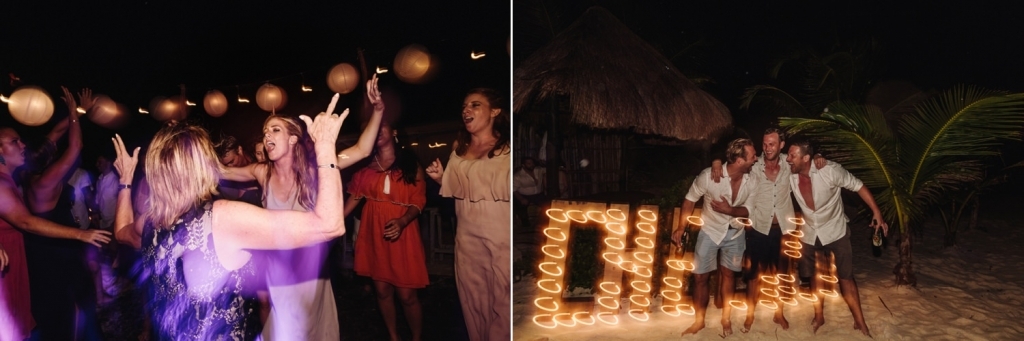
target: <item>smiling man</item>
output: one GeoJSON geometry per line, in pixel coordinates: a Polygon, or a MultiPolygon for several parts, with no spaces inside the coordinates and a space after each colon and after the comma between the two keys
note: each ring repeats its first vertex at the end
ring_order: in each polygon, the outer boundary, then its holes
{"type": "MultiPolygon", "coordinates": [[[[863,183],[838,164],[831,162],[821,169],[812,166],[811,156],[814,152],[814,148],[808,140],[794,142],[790,147],[786,160],[791,169],[790,182],[791,188],[802,210],[805,223],[801,240],[803,245],[800,271],[803,278],[815,275],[815,253],[820,251],[827,258],[828,252],[833,254],[836,271],[843,297],[849,307],[855,322],[854,329],[859,330],[866,336],[871,336],[863,315],[857,286],[853,276],[852,263],[853,256],[850,241],[850,230],[847,224],[848,220],[845,214],[841,194],[843,188],[856,192],[874,214],[870,226],[877,231],[880,227],[887,235],[888,226],[884,221],[871,193],[863,183]]],[[[823,299],[818,299],[813,302],[815,315],[811,326],[815,332],[824,323],[823,310],[823,299]]],[[[812,280],[811,293],[818,293],[817,285],[820,281],[812,280]]]]}
{"type": "MultiPolygon", "coordinates": [[[[695,322],[681,334],[683,335],[696,333],[705,327],[705,314],[709,298],[709,283],[710,273],[718,268],[718,264],[723,265],[719,295],[727,300],[732,298],[734,285],[734,272],[741,271],[743,254],[746,244],[744,238],[744,225],[735,218],[746,218],[752,210],[753,195],[756,191],[757,182],[750,178],[749,174],[757,159],[753,144],[750,140],[741,138],[730,142],[726,151],[728,162],[725,167],[725,181],[717,183],[712,180],[712,167],[707,168],[697,176],[686,195],[682,210],[683,223],[671,236],[673,242],[680,246],[682,235],[688,224],[687,217],[692,214],[696,201],[704,198],[704,207],[701,216],[705,224],[699,230],[694,253],[694,286],[693,297],[695,312],[695,322]]],[[[721,321],[724,335],[732,335],[730,316],[731,305],[724,304],[721,321]]]]}

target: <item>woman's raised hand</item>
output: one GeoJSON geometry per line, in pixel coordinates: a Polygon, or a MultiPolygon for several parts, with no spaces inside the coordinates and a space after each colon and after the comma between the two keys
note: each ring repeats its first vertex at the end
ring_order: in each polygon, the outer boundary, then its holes
{"type": "Polygon", "coordinates": [[[140,150],[140,146],[135,148],[133,154],[129,155],[121,138],[118,134],[115,134],[115,138],[111,138],[114,144],[116,155],[116,160],[112,163],[120,176],[120,184],[132,184],[134,174],[138,161],[138,154],[140,150]]]}
{"type": "Polygon", "coordinates": [[[442,178],[444,168],[438,157],[425,169],[425,173],[436,182],[440,183],[442,178]]]}
{"type": "MultiPolygon", "coordinates": [[[[301,115],[300,118],[306,125],[311,138],[315,143],[328,142],[333,145],[336,140],[343,122],[349,114],[349,110],[345,109],[340,115],[336,114],[330,114],[322,112],[313,119],[305,115],[301,115]]],[[[333,108],[333,103],[330,108],[333,108]]]]}
{"type": "Polygon", "coordinates": [[[87,88],[82,88],[79,93],[79,103],[82,108],[86,111],[90,110],[94,106],[97,98],[93,97],[91,89],[87,88]]]}
{"type": "Polygon", "coordinates": [[[375,73],[371,79],[367,81],[366,87],[367,89],[367,96],[374,109],[374,112],[383,112],[385,109],[385,105],[382,99],[381,94],[378,87],[378,79],[375,73]]]}
{"type": "Polygon", "coordinates": [[[65,101],[68,107],[69,111],[69,119],[74,120],[78,119],[80,114],[77,110],[78,106],[76,102],[75,98],[69,90],[65,86],[60,86],[64,94],[61,98],[65,101]]]}

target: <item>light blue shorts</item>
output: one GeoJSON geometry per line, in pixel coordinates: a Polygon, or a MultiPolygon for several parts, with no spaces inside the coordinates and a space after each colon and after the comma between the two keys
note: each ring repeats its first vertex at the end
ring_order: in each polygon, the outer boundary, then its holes
{"type": "Polygon", "coordinates": [[[737,237],[736,234],[742,234],[745,230],[729,228],[721,245],[715,244],[703,231],[699,232],[695,247],[695,268],[691,273],[698,274],[704,274],[716,270],[718,263],[727,268],[733,271],[742,271],[742,260],[746,245],[745,238],[741,235],[737,237]],[[720,262],[715,262],[717,257],[720,262]],[[720,249],[721,255],[717,254],[720,249]]]}

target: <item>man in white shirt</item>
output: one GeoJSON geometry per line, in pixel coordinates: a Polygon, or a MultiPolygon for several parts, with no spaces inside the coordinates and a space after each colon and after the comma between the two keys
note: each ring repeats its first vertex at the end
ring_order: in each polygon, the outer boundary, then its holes
{"type": "Polygon", "coordinates": [[[513,175],[513,187],[514,205],[515,211],[525,226],[530,226],[527,208],[531,205],[543,205],[546,200],[544,193],[545,187],[545,178],[546,174],[543,168],[536,167],[536,161],[531,157],[523,157],[522,164],[520,170],[513,175]]]}
{"type": "Polygon", "coordinates": [[[67,183],[74,188],[73,195],[73,204],[71,210],[78,224],[81,229],[88,229],[90,225],[90,207],[94,201],[94,194],[92,191],[93,185],[93,181],[89,172],[81,168],[77,168],[68,179],[67,183]]]}
{"type": "MultiPolygon", "coordinates": [[[[852,250],[849,239],[850,233],[842,202],[841,189],[844,188],[857,193],[873,212],[871,227],[877,231],[880,227],[886,235],[888,228],[870,192],[861,181],[837,164],[831,163],[820,169],[811,166],[811,157],[814,153],[814,148],[808,141],[796,141],[790,147],[786,161],[791,166],[790,184],[798,203],[802,209],[804,221],[801,276],[813,275],[816,251],[821,251],[823,255],[833,253],[836,271],[843,297],[850,309],[855,322],[854,329],[859,330],[866,336],[871,336],[864,319],[857,286],[853,276],[852,265],[852,250]]],[[[823,301],[820,297],[814,303],[815,316],[811,327],[815,331],[824,324],[823,309],[823,301]]],[[[812,293],[818,295],[817,280],[812,280],[812,293]]]]}
{"type": "MultiPolygon", "coordinates": [[[[719,263],[726,268],[721,271],[722,278],[719,295],[727,300],[731,298],[735,289],[734,272],[742,270],[742,260],[745,247],[744,232],[745,222],[735,218],[747,217],[752,210],[753,198],[757,185],[748,174],[757,159],[752,142],[748,139],[738,139],[729,143],[727,151],[726,179],[716,184],[711,178],[711,167],[707,168],[696,177],[687,194],[683,204],[682,215],[685,223],[672,233],[672,241],[681,247],[681,238],[694,208],[695,203],[703,197],[705,203],[701,218],[704,222],[699,231],[695,248],[694,289],[693,300],[695,304],[695,322],[681,335],[694,334],[705,327],[704,319],[709,297],[708,283],[711,272],[716,269],[719,263]],[[720,250],[722,255],[717,257],[720,250]]],[[[731,309],[730,304],[724,304],[721,321],[723,328],[723,333],[727,336],[732,334],[730,315],[731,309]]]]}
{"type": "Polygon", "coordinates": [[[100,173],[99,179],[96,189],[96,206],[100,212],[100,228],[104,230],[113,231],[112,224],[113,226],[116,210],[117,197],[119,192],[119,178],[116,173],[111,161],[105,155],[101,155],[97,158],[96,165],[100,173]]]}

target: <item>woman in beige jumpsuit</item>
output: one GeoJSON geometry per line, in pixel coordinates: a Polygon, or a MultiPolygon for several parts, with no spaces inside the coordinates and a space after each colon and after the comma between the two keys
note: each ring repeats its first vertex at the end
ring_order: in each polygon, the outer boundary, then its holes
{"type": "Polygon", "coordinates": [[[426,170],[427,175],[441,184],[441,196],[454,197],[458,222],[456,235],[455,264],[457,286],[470,340],[510,340],[510,224],[511,212],[510,171],[509,121],[501,105],[497,92],[491,89],[472,89],[464,100],[462,115],[464,126],[460,130],[447,166],[443,167],[439,159],[432,162],[426,170]]]}

